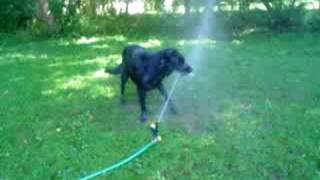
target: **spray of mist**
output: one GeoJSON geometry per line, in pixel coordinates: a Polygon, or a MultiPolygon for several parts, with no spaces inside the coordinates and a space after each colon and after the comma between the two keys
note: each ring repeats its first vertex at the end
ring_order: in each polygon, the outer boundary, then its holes
{"type": "MultiPolygon", "coordinates": [[[[191,51],[185,55],[188,63],[192,66],[194,71],[192,75],[188,77],[180,77],[179,73],[175,76],[173,82],[169,91],[169,97],[172,98],[179,111],[177,116],[170,118],[170,122],[172,122],[171,119],[174,119],[190,132],[197,131],[202,131],[206,125],[208,118],[210,110],[208,108],[212,107],[212,101],[209,101],[209,94],[205,83],[202,83],[209,80],[205,72],[203,67],[207,57],[206,47],[206,43],[196,43],[189,47],[191,51]]],[[[212,13],[207,9],[203,14],[199,23],[194,33],[193,37],[194,37],[193,41],[198,42],[202,42],[210,36],[211,29],[212,27],[211,22],[213,22],[212,13]]],[[[161,121],[164,119],[164,115],[166,111],[168,105],[168,101],[166,101],[163,106],[157,121],[161,121]]]]}

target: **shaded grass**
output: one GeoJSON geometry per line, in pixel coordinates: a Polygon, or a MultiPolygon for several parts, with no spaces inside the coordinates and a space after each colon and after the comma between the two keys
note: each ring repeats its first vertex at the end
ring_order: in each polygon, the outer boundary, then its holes
{"type": "MultiPolygon", "coordinates": [[[[74,179],[106,166],[126,155],[149,140],[150,136],[147,128],[137,122],[139,110],[134,87],[131,83],[127,91],[128,104],[122,108],[118,103],[119,78],[107,75],[101,72],[105,66],[112,66],[117,63],[122,47],[128,43],[138,42],[155,49],[170,46],[177,46],[186,56],[196,46],[202,46],[204,54],[202,59],[197,62],[198,71],[193,79],[183,77],[179,83],[174,98],[180,112],[177,116],[167,115],[160,129],[164,140],[145,155],[120,170],[99,179],[315,179],[319,178],[320,161],[319,126],[320,110],[319,106],[320,92],[320,85],[318,68],[320,63],[317,58],[320,53],[319,42],[320,36],[311,34],[286,34],[280,35],[258,34],[231,41],[195,41],[163,37],[132,38],[121,36],[82,38],[38,39],[1,35],[0,60],[0,179],[74,179]]],[[[148,100],[151,118],[156,118],[162,102],[160,95],[156,92],[151,92],[148,100]]],[[[170,86],[170,79],[165,83],[170,86]]]]}

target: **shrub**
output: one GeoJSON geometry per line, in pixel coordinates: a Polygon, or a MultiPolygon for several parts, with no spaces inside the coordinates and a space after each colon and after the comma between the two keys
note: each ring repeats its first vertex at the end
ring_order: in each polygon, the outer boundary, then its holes
{"type": "Polygon", "coordinates": [[[305,12],[303,8],[297,8],[295,9],[290,9],[274,10],[274,11],[270,13],[270,21],[269,28],[273,30],[282,31],[290,31],[295,30],[295,31],[299,30],[303,28],[304,16],[305,12]]]}
{"type": "Polygon", "coordinates": [[[307,30],[312,31],[320,31],[320,12],[318,11],[312,11],[307,13],[304,20],[304,24],[307,30]]]}
{"type": "Polygon", "coordinates": [[[31,21],[34,16],[36,12],[36,7],[35,0],[1,0],[0,3],[0,31],[6,32],[10,32],[15,31],[21,28],[26,28],[31,21]]]}

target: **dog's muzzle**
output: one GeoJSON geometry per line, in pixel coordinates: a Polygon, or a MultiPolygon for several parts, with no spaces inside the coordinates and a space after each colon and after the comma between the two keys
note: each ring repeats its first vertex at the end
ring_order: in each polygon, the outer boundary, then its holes
{"type": "Polygon", "coordinates": [[[194,70],[191,68],[192,67],[186,64],[184,64],[180,69],[179,71],[183,73],[188,74],[192,72],[194,70]]]}

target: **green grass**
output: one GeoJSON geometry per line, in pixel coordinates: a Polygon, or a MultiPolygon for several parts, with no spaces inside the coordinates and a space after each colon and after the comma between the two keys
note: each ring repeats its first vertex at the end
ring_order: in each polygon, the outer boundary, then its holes
{"type": "MultiPolygon", "coordinates": [[[[155,37],[133,38],[121,36],[97,37],[77,39],[66,38],[54,39],[37,39],[33,38],[1,35],[0,52],[0,179],[75,179],[109,165],[130,153],[150,140],[150,134],[147,128],[138,122],[139,109],[134,87],[131,82],[127,92],[128,104],[121,107],[118,100],[119,92],[119,77],[109,76],[101,72],[105,66],[113,66],[118,62],[122,48],[129,42],[138,42],[155,49],[174,45],[187,55],[196,46],[203,46],[203,57],[195,63],[198,70],[194,78],[182,77],[174,96],[179,111],[179,115],[167,115],[161,126],[163,141],[141,157],[124,167],[97,179],[148,179],[153,180],[176,179],[320,179],[320,86],[319,75],[320,36],[309,34],[285,34],[279,35],[259,34],[249,36],[230,42],[217,40],[197,41],[167,37],[155,37]]],[[[163,102],[158,92],[151,92],[148,97],[151,118],[156,118],[163,102]]],[[[170,86],[171,78],[165,81],[170,86]]]]}

